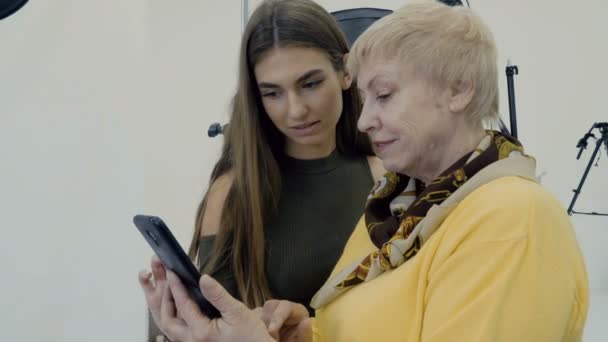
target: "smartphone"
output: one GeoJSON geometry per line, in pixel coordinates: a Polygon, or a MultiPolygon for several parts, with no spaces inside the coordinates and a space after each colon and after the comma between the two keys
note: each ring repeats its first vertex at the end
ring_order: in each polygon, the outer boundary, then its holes
{"type": "Polygon", "coordinates": [[[203,297],[199,287],[199,282],[201,275],[179,244],[167,226],[162,219],[156,216],[141,215],[137,215],[132,219],[135,225],[164,265],[179,277],[189,293],[192,299],[197,303],[203,314],[210,318],[217,318],[222,316],[217,309],[203,297]]]}

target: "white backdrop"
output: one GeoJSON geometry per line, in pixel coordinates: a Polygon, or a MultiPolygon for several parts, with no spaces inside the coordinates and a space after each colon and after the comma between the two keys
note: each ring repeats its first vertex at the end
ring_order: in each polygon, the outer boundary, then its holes
{"type": "MultiPolygon", "coordinates": [[[[226,121],[226,111],[235,85],[237,52],[242,20],[240,0],[217,1],[107,0],[30,1],[18,14],[0,22],[0,211],[4,244],[0,250],[0,268],[4,271],[0,290],[0,331],[6,341],[143,341],[145,334],[144,302],[136,281],[137,271],[145,266],[151,253],[130,222],[132,214],[144,212],[162,215],[174,230],[185,247],[190,239],[195,209],[206,187],[212,162],[217,158],[221,140],[206,137],[208,124],[226,121]]],[[[578,2],[469,0],[494,30],[499,47],[501,67],[509,57],[521,70],[515,80],[520,138],[538,160],[544,183],[567,207],[591,151],[577,162],[575,144],[594,121],[608,121],[604,106],[605,81],[608,77],[605,15],[608,3],[598,0],[582,0],[578,2]]],[[[608,218],[572,217],[586,258],[592,290],[592,302],[585,341],[603,341],[608,330],[603,323],[608,312],[608,218]]],[[[576,208],[608,212],[607,156],[604,151],[599,167],[592,170],[576,208]]],[[[321,0],[329,11],[362,6],[396,9],[403,0],[321,0]]],[[[508,121],[506,79],[501,77],[503,118],[508,121]]],[[[250,11],[260,1],[250,0],[250,11]]]]}

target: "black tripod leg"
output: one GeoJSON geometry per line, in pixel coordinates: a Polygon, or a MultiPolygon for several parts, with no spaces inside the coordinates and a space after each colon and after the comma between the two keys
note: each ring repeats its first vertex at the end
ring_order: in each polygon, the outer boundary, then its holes
{"type": "Polygon", "coordinates": [[[506,71],[508,90],[508,98],[510,117],[510,135],[517,139],[518,138],[518,134],[516,116],[515,97],[515,93],[513,77],[514,75],[518,74],[518,67],[510,64],[510,60],[507,66],[506,71]]]}
{"type": "Polygon", "coordinates": [[[582,177],[577,189],[572,191],[574,191],[574,195],[570,204],[567,210],[568,215],[572,215],[574,205],[580,193],[584,183],[600,149],[604,141],[604,137],[597,140],[595,149],[582,177]]]}

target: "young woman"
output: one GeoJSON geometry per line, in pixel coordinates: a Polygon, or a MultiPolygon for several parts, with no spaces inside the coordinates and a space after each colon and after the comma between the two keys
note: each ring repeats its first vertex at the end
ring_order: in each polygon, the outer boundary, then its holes
{"type": "MultiPolygon", "coordinates": [[[[359,218],[374,180],[383,173],[381,162],[374,156],[368,138],[356,130],[361,103],[351,78],[345,71],[345,56],[348,52],[347,42],[332,16],[314,2],[306,0],[267,0],[262,3],[251,16],[242,39],[239,64],[239,80],[222,154],[212,173],[209,190],[199,206],[194,235],[188,254],[200,264],[203,272],[213,275],[235,296],[251,307],[260,306],[269,298],[285,299],[307,305],[329,275],[359,218]]],[[[162,289],[154,287],[152,277],[163,280],[165,275],[156,259],[152,264],[152,272],[141,273],[140,278],[153,318],[157,321],[162,289]]]]}

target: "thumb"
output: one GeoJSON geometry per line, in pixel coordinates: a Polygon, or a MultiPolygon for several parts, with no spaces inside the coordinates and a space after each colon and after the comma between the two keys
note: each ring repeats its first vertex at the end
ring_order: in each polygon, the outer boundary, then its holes
{"type": "Polygon", "coordinates": [[[312,342],[313,338],[312,323],[310,318],[308,318],[299,323],[299,324],[297,328],[298,334],[297,332],[298,339],[297,337],[297,342],[312,342]]]}
{"type": "Polygon", "coordinates": [[[203,275],[200,280],[199,284],[203,295],[221,314],[223,318],[229,321],[233,321],[238,320],[247,312],[248,308],[242,303],[234,298],[225,290],[223,286],[214,279],[207,275],[203,275]]]}

